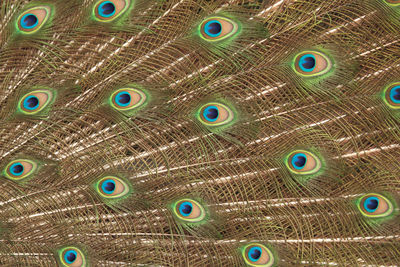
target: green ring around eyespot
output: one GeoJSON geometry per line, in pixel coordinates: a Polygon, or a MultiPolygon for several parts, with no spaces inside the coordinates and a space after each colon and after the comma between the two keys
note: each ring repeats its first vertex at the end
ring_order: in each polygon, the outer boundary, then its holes
{"type": "Polygon", "coordinates": [[[303,51],[295,55],[292,62],[292,68],[297,75],[308,77],[319,76],[327,73],[331,70],[332,66],[332,62],[329,57],[324,54],[317,51],[313,51],[307,50],[309,51],[303,51]],[[319,55],[324,58],[327,62],[327,65],[326,69],[320,72],[312,74],[304,74],[297,71],[295,66],[296,62],[296,60],[301,54],[305,54],[307,53],[314,53],[319,55]]]}
{"type": "Polygon", "coordinates": [[[270,267],[274,265],[275,258],[270,249],[263,245],[258,243],[252,243],[247,245],[242,248],[242,256],[246,263],[247,264],[250,266],[255,267],[270,267]],[[262,265],[258,264],[254,264],[248,261],[246,255],[246,249],[251,246],[258,246],[263,248],[268,254],[270,259],[272,259],[268,264],[262,265]]]}
{"type": "Polygon", "coordinates": [[[31,175],[37,168],[37,163],[36,163],[33,161],[26,159],[17,159],[12,161],[6,165],[4,173],[7,178],[15,181],[19,181],[31,175]],[[28,162],[33,165],[31,171],[26,174],[22,176],[17,178],[10,176],[7,172],[8,168],[13,164],[17,162],[21,162],[22,161],[28,162]]]}
{"type": "Polygon", "coordinates": [[[357,207],[363,216],[373,218],[379,218],[388,216],[394,211],[394,207],[391,201],[387,198],[380,194],[373,193],[369,193],[362,196],[357,200],[357,207]],[[385,200],[388,204],[389,208],[388,209],[385,213],[381,214],[374,215],[366,214],[361,208],[361,200],[369,196],[376,196],[376,195],[380,197],[385,200]]]}
{"type": "Polygon", "coordinates": [[[209,126],[211,127],[224,125],[229,123],[233,121],[235,116],[233,111],[227,106],[221,103],[215,102],[210,102],[200,107],[197,113],[197,117],[199,121],[205,125],[209,126]],[[205,107],[212,105],[220,106],[224,107],[227,110],[228,114],[229,114],[227,119],[226,120],[219,123],[214,124],[210,124],[206,122],[201,119],[201,110],[205,107]]]}
{"type": "Polygon", "coordinates": [[[400,82],[396,82],[394,83],[389,84],[391,85],[386,86],[384,90],[383,91],[381,96],[384,102],[389,108],[396,109],[400,109],[400,106],[394,106],[390,103],[388,101],[386,98],[386,95],[387,91],[397,85],[400,85],[400,82]]]}
{"type": "Polygon", "coordinates": [[[321,169],[322,165],[321,160],[313,153],[309,151],[303,150],[297,150],[290,152],[285,158],[285,164],[289,171],[296,174],[301,175],[308,175],[317,173],[321,169]],[[292,154],[296,154],[294,153],[304,153],[308,154],[312,156],[316,162],[316,165],[314,170],[312,170],[305,172],[298,172],[293,170],[289,165],[289,158],[292,154]]]}
{"type": "Polygon", "coordinates": [[[137,108],[143,105],[146,101],[148,97],[143,91],[133,88],[121,88],[112,93],[109,99],[109,101],[112,107],[118,110],[123,111],[129,111],[133,109],[137,108]],[[139,94],[141,97],[140,101],[136,104],[128,108],[120,108],[114,105],[113,101],[113,97],[122,91],[133,91],[139,94]]]}
{"type": "Polygon", "coordinates": [[[16,26],[17,30],[23,33],[24,34],[32,34],[36,32],[41,28],[42,28],[44,24],[45,24],[48,19],[49,15],[51,11],[51,10],[49,7],[45,6],[38,6],[29,9],[23,12],[18,18],[16,22],[16,26]],[[32,31],[27,32],[20,29],[18,23],[24,14],[32,10],[36,10],[37,9],[43,9],[46,11],[46,15],[43,20],[41,24],[38,27],[38,28],[32,31]]]}
{"type": "Polygon", "coordinates": [[[210,42],[215,42],[223,40],[228,38],[234,35],[238,32],[239,28],[239,25],[234,21],[233,20],[222,17],[215,16],[213,17],[209,17],[204,20],[199,24],[198,29],[198,35],[204,40],[210,42]],[[204,22],[204,21],[208,20],[212,20],[213,19],[219,19],[230,22],[233,26],[233,28],[231,32],[222,37],[218,39],[211,39],[211,40],[204,37],[201,33],[201,29],[204,22]]]}
{"type": "Polygon", "coordinates": [[[105,20],[99,19],[96,15],[96,10],[98,7],[104,0],[99,0],[94,6],[92,10],[92,15],[94,19],[100,22],[110,22],[114,20],[120,16],[130,7],[131,3],[131,1],[129,0],[124,0],[125,2],[125,7],[117,14],[113,17],[109,19],[103,19],[105,20]]]}
{"type": "Polygon", "coordinates": [[[206,215],[205,210],[201,204],[196,201],[192,199],[181,199],[177,201],[173,204],[173,211],[176,216],[180,219],[184,221],[191,222],[198,222],[202,221],[205,217],[206,215]],[[181,216],[176,212],[177,208],[177,204],[182,202],[186,201],[187,201],[195,203],[199,208],[201,212],[201,216],[200,216],[197,218],[192,219],[184,218],[181,216]]]}
{"type": "Polygon", "coordinates": [[[37,90],[30,92],[27,94],[26,94],[19,100],[18,105],[18,110],[23,113],[28,115],[32,115],[37,113],[41,111],[46,107],[47,107],[52,100],[53,96],[52,92],[48,90],[37,90]],[[35,93],[43,93],[47,94],[48,98],[46,102],[38,109],[32,112],[28,112],[24,111],[21,107],[21,105],[23,101],[27,96],[28,95],[32,94],[35,93]]]}
{"type": "Polygon", "coordinates": [[[129,193],[130,189],[129,185],[126,183],[121,179],[114,176],[105,176],[97,181],[96,184],[96,190],[99,194],[101,196],[108,199],[115,199],[120,198],[125,196],[129,193]],[[110,178],[113,179],[117,180],[122,184],[124,185],[124,191],[122,192],[118,195],[111,196],[103,194],[99,189],[100,183],[105,180],[110,179],[110,178]]]}
{"type": "Polygon", "coordinates": [[[85,267],[86,265],[86,258],[84,254],[83,254],[81,250],[75,247],[65,247],[61,249],[60,249],[58,253],[58,255],[62,265],[66,267],[70,267],[70,265],[65,262],[62,256],[62,253],[65,251],[70,249],[75,250],[80,253],[80,254],[82,258],[82,263],[81,267],[85,267]]]}
{"type": "Polygon", "coordinates": [[[396,7],[400,5],[400,3],[389,3],[388,1],[384,0],[383,1],[388,5],[394,7],[396,7]]]}

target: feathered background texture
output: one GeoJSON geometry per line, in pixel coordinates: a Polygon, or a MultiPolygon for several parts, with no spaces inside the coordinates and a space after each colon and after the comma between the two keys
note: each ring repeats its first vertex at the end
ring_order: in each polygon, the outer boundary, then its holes
{"type": "Polygon", "coordinates": [[[359,266],[397,266],[400,261],[400,225],[399,221],[400,177],[400,0],[264,0],[109,0],[0,0],[0,266],[359,266]]]}

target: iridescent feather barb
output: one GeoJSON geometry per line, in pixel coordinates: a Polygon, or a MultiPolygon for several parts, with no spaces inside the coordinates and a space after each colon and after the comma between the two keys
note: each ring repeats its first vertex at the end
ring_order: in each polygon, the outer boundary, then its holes
{"type": "Polygon", "coordinates": [[[392,0],[310,1],[179,0],[147,1],[141,0],[33,1],[1,0],[0,8],[0,266],[373,266],[397,266],[400,261],[400,227],[399,222],[400,186],[400,61],[400,2],[392,0]]]}

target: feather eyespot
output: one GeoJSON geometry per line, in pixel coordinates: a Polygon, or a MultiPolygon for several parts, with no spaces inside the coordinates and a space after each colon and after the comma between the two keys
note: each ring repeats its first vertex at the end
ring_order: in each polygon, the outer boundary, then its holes
{"type": "Polygon", "coordinates": [[[396,109],[400,109],[400,83],[394,83],[387,87],[384,91],[384,102],[391,108],[396,109]]]}
{"type": "Polygon", "coordinates": [[[230,122],[234,119],[234,114],[232,110],[228,107],[220,103],[208,103],[200,108],[199,117],[201,122],[206,125],[211,126],[217,126],[224,125],[230,122]]]}
{"type": "Polygon", "coordinates": [[[113,107],[118,110],[124,111],[131,110],[137,108],[141,106],[145,103],[147,98],[146,94],[142,91],[137,89],[129,88],[124,88],[116,91],[111,95],[111,102],[113,107]]]}
{"type": "Polygon", "coordinates": [[[72,267],[82,267],[86,266],[86,260],[84,255],[78,248],[74,247],[67,247],[62,249],[59,253],[59,257],[61,262],[63,266],[72,267]]]}
{"type": "Polygon", "coordinates": [[[174,212],[178,218],[184,221],[191,222],[199,222],[205,218],[206,214],[204,209],[200,203],[191,199],[184,199],[177,201],[174,205],[174,212]]]}
{"type": "Polygon", "coordinates": [[[322,75],[330,71],[332,64],[330,60],[327,56],[322,53],[314,51],[304,51],[295,56],[294,63],[294,71],[300,75],[309,77],[322,75]]]}
{"type": "Polygon", "coordinates": [[[237,33],[239,28],[237,23],[229,19],[222,17],[211,17],[203,21],[200,25],[200,36],[204,39],[208,41],[218,41],[226,39],[232,36],[237,33]]]}
{"type": "Polygon", "coordinates": [[[52,99],[52,94],[50,91],[46,90],[37,90],[32,92],[31,92],[23,96],[19,102],[19,107],[22,112],[26,114],[35,114],[39,112],[45,108],[50,102],[52,99]]]}
{"type": "Polygon", "coordinates": [[[115,177],[111,176],[107,176],[102,178],[98,181],[96,186],[97,190],[102,197],[112,199],[120,198],[124,196],[129,193],[130,188],[129,187],[122,179],[115,177]]]}
{"type": "Polygon", "coordinates": [[[22,32],[27,34],[31,34],[39,30],[45,23],[48,19],[51,11],[50,7],[46,6],[40,6],[38,7],[32,8],[26,11],[19,16],[17,22],[17,28],[22,32]]]}
{"type": "Polygon", "coordinates": [[[34,173],[37,168],[37,164],[33,161],[25,159],[19,159],[11,161],[6,167],[5,170],[5,174],[7,178],[14,180],[20,180],[25,178],[29,176],[34,173]]]}
{"type": "Polygon", "coordinates": [[[302,150],[296,150],[289,154],[286,161],[286,164],[288,168],[292,173],[305,175],[309,174],[313,174],[317,172],[321,169],[322,164],[318,157],[310,152],[302,150]]]}
{"type": "Polygon", "coordinates": [[[400,0],[384,0],[390,5],[396,6],[400,5],[400,0]]]}
{"type": "Polygon", "coordinates": [[[359,199],[359,203],[358,207],[361,213],[365,216],[374,218],[385,217],[389,215],[393,212],[394,208],[392,203],[385,197],[381,195],[373,193],[369,194],[367,194],[363,196],[359,199]]]}
{"type": "Polygon", "coordinates": [[[102,0],[98,2],[97,2],[94,8],[94,13],[97,20],[105,22],[111,21],[115,19],[125,12],[128,8],[130,3],[130,0],[108,0],[106,1],[102,0]]]}
{"type": "Polygon", "coordinates": [[[248,245],[244,247],[242,251],[242,255],[247,265],[252,266],[264,267],[268,267],[273,266],[274,262],[274,257],[270,249],[269,249],[265,246],[257,243],[253,243],[248,245]]]}

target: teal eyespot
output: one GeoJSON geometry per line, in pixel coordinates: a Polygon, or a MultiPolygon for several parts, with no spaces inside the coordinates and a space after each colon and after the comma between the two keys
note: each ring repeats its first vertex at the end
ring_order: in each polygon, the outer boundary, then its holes
{"type": "Polygon", "coordinates": [[[239,27],[237,23],[227,18],[221,17],[211,17],[203,21],[199,26],[200,35],[204,40],[211,41],[220,41],[231,37],[238,32],[239,27]]]}
{"type": "Polygon", "coordinates": [[[363,196],[359,199],[358,204],[358,208],[363,215],[367,217],[376,218],[384,217],[388,216],[394,211],[394,207],[390,200],[379,194],[371,193],[363,196]]]}
{"type": "Polygon", "coordinates": [[[385,88],[383,95],[383,99],[387,106],[388,106],[393,109],[400,109],[400,82],[396,82],[398,83],[394,83],[385,88]]]}
{"type": "Polygon", "coordinates": [[[295,174],[306,175],[314,174],[316,173],[321,169],[322,165],[320,160],[317,156],[312,153],[308,151],[302,150],[297,150],[292,152],[286,157],[286,161],[285,163],[289,170],[291,172],[295,174]]]}
{"type": "Polygon", "coordinates": [[[48,6],[40,6],[29,9],[20,15],[17,20],[17,28],[23,33],[27,34],[31,34],[36,32],[45,24],[49,17],[51,12],[51,8],[48,6]]]}
{"type": "Polygon", "coordinates": [[[96,184],[96,188],[98,193],[103,197],[109,199],[117,199],[122,197],[128,194],[130,190],[129,186],[122,179],[112,176],[108,176],[101,178],[96,184]]]}
{"type": "Polygon", "coordinates": [[[76,259],[78,255],[78,253],[74,250],[67,250],[64,255],[64,259],[67,264],[71,264],[76,261],[76,259]]]}
{"type": "Polygon", "coordinates": [[[302,72],[311,72],[315,69],[316,65],[316,59],[314,55],[312,54],[304,54],[306,55],[302,55],[299,59],[299,64],[298,64],[302,72]]]}
{"type": "Polygon", "coordinates": [[[23,16],[20,21],[20,26],[24,29],[30,29],[36,27],[38,24],[38,18],[35,14],[29,13],[23,16]]]}
{"type": "Polygon", "coordinates": [[[59,259],[62,265],[68,267],[83,267],[87,266],[86,261],[85,255],[82,252],[82,251],[75,247],[66,247],[62,249],[61,249],[58,254],[59,255],[59,259]]]}
{"type": "Polygon", "coordinates": [[[5,171],[5,176],[10,179],[13,180],[18,181],[23,179],[26,178],[31,175],[35,172],[37,168],[37,164],[33,161],[26,159],[18,159],[12,161],[6,166],[5,171]]]}
{"type": "Polygon", "coordinates": [[[208,126],[219,126],[224,125],[230,122],[234,119],[234,114],[232,110],[228,107],[227,106],[220,103],[208,103],[200,108],[199,115],[199,120],[204,124],[208,126]]]}
{"type": "Polygon", "coordinates": [[[374,196],[371,196],[367,198],[364,200],[363,208],[369,213],[372,213],[376,211],[379,205],[379,198],[378,198],[374,196]]]}
{"type": "Polygon", "coordinates": [[[106,18],[110,17],[115,14],[115,10],[116,10],[115,4],[110,1],[105,1],[101,3],[100,3],[98,7],[98,14],[102,17],[106,18]]]}
{"type": "Polygon", "coordinates": [[[295,72],[300,75],[310,77],[322,75],[330,71],[332,67],[332,63],[330,59],[324,54],[320,52],[314,51],[303,51],[295,56],[294,61],[293,67],[295,72]]]}
{"type": "Polygon", "coordinates": [[[270,249],[265,246],[261,244],[256,243],[252,243],[242,248],[242,256],[244,260],[248,266],[266,267],[270,267],[274,265],[275,259],[273,254],[270,249]]]}
{"type": "Polygon", "coordinates": [[[96,20],[104,22],[108,22],[113,20],[115,19],[124,13],[128,8],[130,4],[130,0],[101,0],[96,3],[93,10],[96,20]]]}
{"type": "Polygon", "coordinates": [[[118,110],[122,111],[126,111],[136,109],[142,106],[146,103],[147,97],[145,93],[141,90],[133,88],[124,88],[116,90],[112,95],[111,94],[110,100],[112,107],[118,110]]]}
{"type": "Polygon", "coordinates": [[[20,100],[18,106],[22,113],[29,115],[37,114],[38,113],[44,109],[45,107],[49,105],[53,98],[53,95],[51,91],[47,90],[36,90],[34,91],[29,93],[23,96],[20,100]]]}
{"type": "Polygon", "coordinates": [[[222,25],[220,21],[216,20],[209,20],[204,26],[204,32],[207,36],[212,37],[217,37],[221,35],[222,31],[222,25]]]}
{"type": "Polygon", "coordinates": [[[201,204],[194,200],[190,199],[183,199],[174,203],[173,209],[176,216],[180,219],[187,222],[198,222],[202,221],[205,217],[206,213],[204,209],[201,204]]]}

